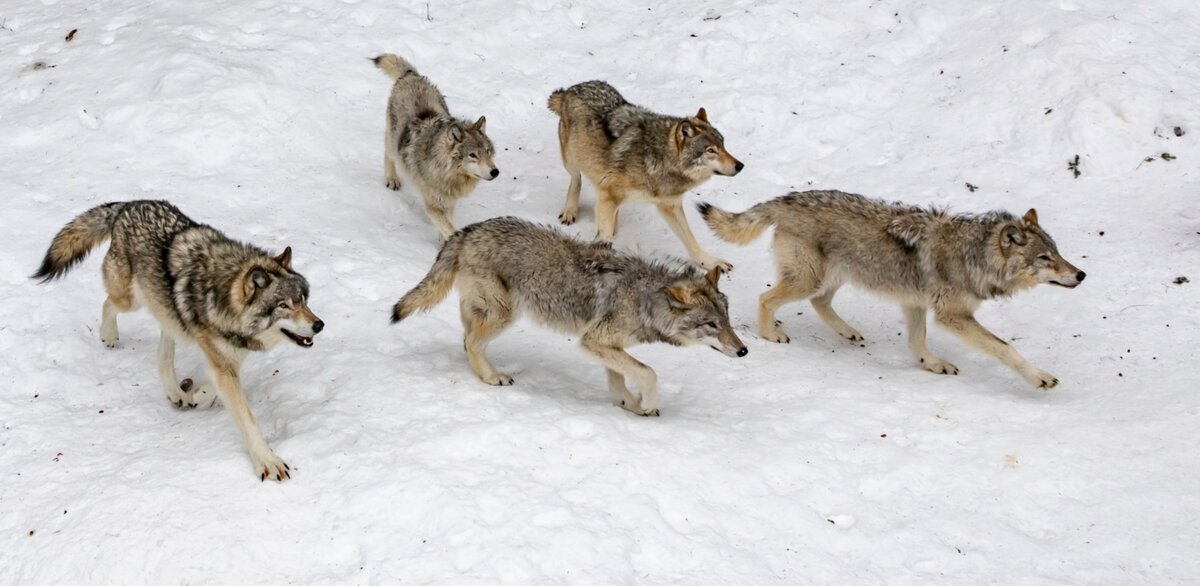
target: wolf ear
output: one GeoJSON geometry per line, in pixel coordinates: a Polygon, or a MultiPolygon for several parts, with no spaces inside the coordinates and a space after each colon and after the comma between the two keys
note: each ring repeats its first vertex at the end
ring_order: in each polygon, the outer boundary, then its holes
{"type": "Polygon", "coordinates": [[[485,132],[486,122],[486,116],[480,116],[480,118],[472,125],[472,129],[481,132],[485,132]]]}
{"type": "Polygon", "coordinates": [[[1025,234],[1023,229],[1019,226],[1014,224],[1010,224],[1003,229],[1001,237],[1001,245],[1005,247],[1012,245],[1020,246],[1025,244],[1025,234]]]}
{"type": "Polygon", "coordinates": [[[695,301],[693,291],[685,284],[678,284],[661,289],[666,296],[669,304],[672,309],[686,309],[694,305],[695,301]]]}
{"type": "Polygon", "coordinates": [[[694,126],[686,120],[679,122],[676,127],[675,138],[678,145],[682,146],[686,139],[694,136],[696,132],[694,126]]]}
{"type": "Polygon", "coordinates": [[[281,254],[272,258],[280,264],[285,268],[290,269],[291,267],[291,249],[289,245],[281,254]]]}
{"type": "Polygon", "coordinates": [[[265,270],[260,267],[255,267],[246,274],[243,284],[243,290],[245,297],[249,298],[256,290],[264,288],[271,283],[271,277],[265,270]]]}
{"type": "Polygon", "coordinates": [[[457,143],[462,142],[464,133],[462,128],[455,123],[451,128],[450,135],[453,141],[457,143]]]}
{"type": "Polygon", "coordinates": [[[708,121],[707,114],[705,108],[701,107],[695,116],[695,118],[699,120],[707,123],[708,121]]]}
{"type": "Polygon", "coordinates": [[[1038,216],[1035,208],[1030,208],[1024,215],[1022,218],[1025,223],[1032,225],[1038,225],[1038,216]]]}
{"type": "Polygon", "coordinates": [[[718,265],[706,273],[705,278],[708,284],[716,288],[723,271],[718,265]]]}

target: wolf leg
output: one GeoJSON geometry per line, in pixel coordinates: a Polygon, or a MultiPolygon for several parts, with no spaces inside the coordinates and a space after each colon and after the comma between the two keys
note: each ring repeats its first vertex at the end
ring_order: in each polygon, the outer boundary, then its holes
{"type": "Polygon", "coordinates": [[[445,201],[442,197],[436,199],[427,197],[425,202],[427,213],[431,221],[439,231],[439,245],[449,238],[456,231],[451,220],[454,208],[454,201],[445,201]]]}
{"type": "Polygon", "coordinates": [[[918,306],[904,306],[903,311],[908,333],[908,346],[914,357],[918,359],[924,369],[939,374],[958,374],[958,368],[954,365],[939,358],[931,353],[926,346],[926,309],[918,306]]]}
{"type": "Polygon", "coordinates": [[[102,264],[102,274],[107,297],[102,307],[102,316],[99,334],[102,341],[108,348],[114,348],[118,342],[119,336],[117,317],[118,313],[132,311],[134,307],[134,302],[132,294],[132,276],[129,264],[110,250],[102,264]]]}
{"type": "Polygon", "coordinates": [[[610,242],[614,240],[617,228],[618,212],[620,201],[611,190],[597,187],[594,212],[596,225],[596,239],[606,242],[610,242]]]}
{"type": "Polygon", "coordinates": [[[844,321],[833,309],[831,303],[838,287],[828,287],[811,299],[811,303],[821,319],[839,335],[853,342],[862,341],[863,337],[859,332],[844,321]]]}
{"type": "Polygon", "coordinates": [[[512,318],[511,311],[495,303],[487,303],[485,293],[481,293],[464,295],[460,303],[460,311],[464,329],[464,346],[470,366],[480,379],[490,385],[505,386],[513,384],[513,378],[509,375],[498,372],[485,356],[486,345],[501,333],[511,324],[512,318]]]}
{"type": "Polygon", "coordinates": [[[286,463],[275,454],[266,441],[257,422],[248,405],[239,378],[240,360],[228,356],[210,340],[201,338],[198,342],[207,359],[212,378],[215,382],[217,394],[230,413],[242,437],[244,444],[251,459],[254,472],[263,480],[269,478],[280,481],[290,478],[289,469],[286,463]]]}
{"type": "Polygon", "coordinates": [[[1023,357],[1010,345],[979,324],[972,315],[961,313],[939,313],[934,316],[938,323],[958,336],[969,345],[992,356],[1021,375],[1028,383],[1036,388],[1051,389],[1060,381],[1051,374],[1036,368],[1023,357]]]}
{"type": "Polygon", "coordinates": [[[606,368],[607,378],[612,404],[623,408],[634,405],[638,402],[637,398],[632,395],[626,386],[624,376],[618,372],[612,369],[606,368]]]}
{"type": "Polygon", "coordinates": [[[815,289],[815,284],[810,281],[784,277],[781,273],[775,286],[762,294],[760,298],[758,317],[760,335],[766,340],[779,343],[788,343],[791,339],[777,325],[775,313],[779,307],[786,303],[807,298],[815,289]]]}
{"type": "Polygon", "coordinates": [[[558,217],[559,221],[564,225],[571,225],[577,220],[582,180],[580,172],[576,170],[567,169],[571,177],[567,192],[566,199],[564,206],[558,217]]]}
{"type": "Polygon", "coordinates": [[[189,393],[190,387],[186,390],[177,378],[175,367],[175,339],[163,329],[160,334],[160,339],[157,351],[157,365],[161,383],[168,400],[178,408],[190,408],[194,406],[189,393]]]}
{"type": "Polygon", "coordinates": [[[702,250],[688,224],[682,205],[682,196],[672,201],[657,204],[658,210],[671,230],[685,246],[690,257],[706,269],[720,268],[725,272],[731,271],[733,267],[731,263],[715,257],[702,250]]]}
{"type": "Polygon", "coordinates": [[[394,163],[391,155],[388,149],[390,145],[386,139],[385,142],[384,166],[385,176],[385,186],[390,189],[395,191],[401,189],[401,183],[394,163]]]}
{"type": "Polygon", "coordinates": [[[635,359],[622,349],[595,339],[586,334],[581,338],[581,345],[586,352],[603,363],[606,368],[619,374],[623,377],[628,377],[634,380],[640,396],[638,400],[621,406],[623,408],[641,416],[658,416],[656,384],[657,378],[653,370],[635,359]]]}

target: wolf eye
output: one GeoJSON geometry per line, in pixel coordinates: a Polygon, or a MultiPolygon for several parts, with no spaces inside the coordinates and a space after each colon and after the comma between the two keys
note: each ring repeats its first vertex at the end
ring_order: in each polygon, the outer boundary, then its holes
{"type": "Polygon", "coordinates": [[[711,146],[706,148],[705,152],[709,154],[715,155],[717,154],[717,150],[713,147],[712,148],[711,146]]]}
{"type": "Polygon", "coordinates": [[[1042,254],[1037,257],[1040,261],[1041,260],[1049,262],[1053,260],[1050,256],[1045,254],[1042,254]]]}
{"type": "Polygon", "coordinates": [[[284,301],[280,302],[277,306],[277,308],[283,309],[287,309],[289,307],[288,302],[284,301]]]}
{"type": "Polygon", "coordinates": [[[715,329],[719,328],[718,327],[718,325],[714,322],[709,321],[705,324],[706,326],[715,329]]]}
{"type": "Polygon", "coordinates": [[[468,154],[468,157],[473,160],[478,158],[478,155],[475,153],[473,152],[468,154]]]}

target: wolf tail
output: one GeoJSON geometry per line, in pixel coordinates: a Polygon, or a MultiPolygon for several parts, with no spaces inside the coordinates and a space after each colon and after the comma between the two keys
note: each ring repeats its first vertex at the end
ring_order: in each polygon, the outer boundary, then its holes
{"type": "Polygon", "coordinates": [[[564,115],[564,104],[563,102],[567,94],[566,89],[559,89],[552,92],[548,100],[548,108],[557,115],[561,117],[564,115]]]}
{"type": "Polygon", "coordinates": [[[410,72],[416,73],[415,67],[410,63],[404,59],[394,54],[382,54],[372,59],[375,65],[386,73],[393,79],[397,79],[410,72]]]}
{"type": "Polygon", "coordinates": [[[86,257],[90,250],[109,238],[117,215],[128,204],[125,202],[111,202],[93,208],[76,217],[60,230],[53,240],[38,270],[31,277],[45,283],[60,277],[86,257]]]}
{"type": "Polygon", "coordinates": [[[705,222],[718,237],[725,241],[741,245],[747,244],[757,238],[769,227],[775,224],[775,211],[779,204],[779,199],[760,203],[741,213],[732,213],[703,202],[697,206],[705,222]]]}
{"type": "Polygon", "coordinates": [[[445,299],[454,283],[458,269],[458,260],[464,246],[464,241],[467,231],[461,230],[452,235],[443,245],[430,271],[416,287],[407,293],[394,305],[391,320],[393,324],[398,322],[418,311],[427,311],[445,299]]]}

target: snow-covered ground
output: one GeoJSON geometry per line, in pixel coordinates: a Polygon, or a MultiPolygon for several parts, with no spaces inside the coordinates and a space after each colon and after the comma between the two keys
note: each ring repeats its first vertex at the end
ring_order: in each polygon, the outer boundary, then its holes
{"type": "MultiPolygon", "coordinates": [[[[230,2],[29,0],[0,6],[0,247],[0,583],[961,583],[1184,583],[1200,575],[1200,398],[1198,386],[1200,6],[1191,0],[1010,2],[915,0],[655,2],[635,6],[597,0],[445,3],[311,0],[230,2]],[[715,178],[690,196],[738,210],[791,189],[834,188],[965,211],[1035,208],[1065,255],[1090,275],[1077,290],[1043,288],[984,308],[979,318],[1063,383],[1050,393],[1031,390],[1014,374],[935,329],[931,347],[963,370],[958,377],[935,376],[916,367],[905,348],[899,311],[889,303],[847,289],[835,303],[868,338],[864,348],[841,341],[801,303],[780,312],[793,343],[775,346],[756,337],[756,297],[773,278],[766,239],[743,249],[717,242],[688,207],[702,245],[738,267],[725,281],[734,320],[752,353],[738,361],[704,348],[641,347],[633,352],[660,372],[662,418],[641,419],[609,405],[602,371],[565,338],[523,321],[491,345],[493,358],[518,384],[498,389],[478,383],[465,362],[455,302],[392,328],[389,306],[424,274],[435,255],[435,234],[414,197],[383,188],[382,115],[391,82],[365,59],[383,52],[401,53],[438,83],[460,116],[487,115],[503,179],[482,185],[458,210],[459,225],[503,214],[553,222],[567,186],[545,97],[555,88],[595,77],[611,81],[635,102],[682,115],[703,105],[747,170],[735,178],[715,178]],[[28,279],[56,229],[100,201],[167,197],[197,219],[269,248],[293,247],[296,267],[313,283],[312,307],[330,324],[312,350],[284,347],[249,360],[243,378],[268,440],[295,472],[290,483],[259,483],[225,409],[179,412],[161,395],[154,368],[155,324],[145,312],[123,316],[121,347],[107,351],[96,336],[102,298],[97,253],[63,281],[43,287],[28,279]],[[1066,166],[1078,154],[1078,179],[1066,166]]],[[[682,254],[682,248],[650,207],[624,208],[618,245],[652,253],[682,254]]],[[[180,350],[180,376],[202,374],[199,352],[180,350]]],[[[590,186],[582,220],[568,232],[591,236],[590,186]]]]}

